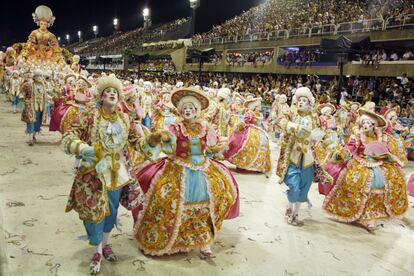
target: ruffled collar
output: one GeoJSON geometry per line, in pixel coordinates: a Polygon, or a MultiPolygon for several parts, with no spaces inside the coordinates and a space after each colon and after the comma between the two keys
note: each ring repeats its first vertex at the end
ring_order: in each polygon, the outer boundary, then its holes
{"type": "Polygon", "coordinates": [[[205,136],[207,132],[207,127],[204,121],[196,120],[198,121],[190,122],[182,120],[178,122],[179,126],[183,135],[188,138],[201,138],[205,136]]]}

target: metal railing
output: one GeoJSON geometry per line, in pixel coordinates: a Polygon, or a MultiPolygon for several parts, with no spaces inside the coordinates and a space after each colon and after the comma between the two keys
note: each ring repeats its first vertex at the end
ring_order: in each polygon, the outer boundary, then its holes
{"type": "Polygon", "coordinates": [[[409,15],[404,15],[397,17],[391,17],[386,20],[384,28],[388,30],[389,29],[402,28],[406,28],[413,27],[414,25],[414,14],[407,14],[409,15]]]}
{"type": "Polygon", "coordinates": [[[414,13],[397,17],[391,17],[385,20],[381,18],[369,19],[364,19],[359,21],[345,22],[337,24],[315,25],[311,27],[305,27],[286,30],[279,30],[275,31],[240,35],[235,35],[224,37],[218,37],[202,39],[197,41],[193,41],[193,45],[198,46],[222,44],[253,41],[272,41],[282,39],[305,37],[311,37],[325,35],[332,35],[353,33],[366,32],[383,31],[391,29],[406,29],[414,27],[414,13]]]}

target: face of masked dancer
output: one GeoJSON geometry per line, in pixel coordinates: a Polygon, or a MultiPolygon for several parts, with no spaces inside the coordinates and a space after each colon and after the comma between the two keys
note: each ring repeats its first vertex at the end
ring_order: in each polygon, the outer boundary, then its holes
{"type": "Polygon", "coordinates": [[[195,106],[191,103],[184,103],[181,109],[181,114],[182,116],[185,120],[189,120],[196,119],[197,115],[197,111],[195,106]]]}
{"type": "Polygon", "coordinates": [[[115,106],[118,102],[118,95],[117,91],[113,88],[108,88],[103,91],[102,96],[103,105],[106,106],[111,107],[115,106]]]}
{"type": "Polygon", "coordinates": [[[367,119],[366,119],[362,121],[362,128],[364,132],[369,133],[367,132],[372,132],[374,129],[374,123],[371,121],[367,119]]]}
{"type": "Polygon", "coordinates": [[[305,112],[309,110],[310,108],[310,103],[308,98],[306,97],[300,97],[298,100],[297,105],[298,111],[303,112],[305,112]]]}

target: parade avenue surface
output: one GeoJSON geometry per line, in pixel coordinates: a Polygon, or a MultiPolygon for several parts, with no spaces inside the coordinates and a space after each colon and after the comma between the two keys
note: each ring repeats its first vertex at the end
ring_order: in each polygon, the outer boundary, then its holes
{"type": "MultiPolygon", "coordinates": [[[[146,257],[138,249],[132,237],[132,218],[130,213],[120,206],[118,228],[111,232],[111,242],[121,261],[114,264],[104,263],[100,275],[296,275],[414,275],[414,214],[413,201],[403,219],[386,222],[372,235],[362,228],[333,221],[326,218],[321,207],[323,197],[318,194],[316,183],[311,187],[310,198],[313,205],[311,209],[303,208],[301,212],[305,223],[304,227],[293,227],[284,222],[286,198],[284,191],[274,174],[267,180],[264,175],[234,173],[240,187],[241,215],[237,219],[225,221],[213,246],[217,258],[206,261],[200,259],[197,250],[190,253],[159,257],[146,257]]],[[[88,244],[84,227],[75,212],[65,213],[64,209],[73,179],[72,167],[73,159],[65,155],[59,146],[60,134],[45,131],[38,137],[39,145],[30,148],[25,142],[24,124],[20,120],[20,115],[12,114],[8,103],[0,101],[0,124],[2,128],[0,139],[0,236],[1,275],[60,275],[88,275],[89,260],[94,248],[88,244]]],[[[273,167],[277,159],[278,148],[273,142],[272,147],[273,167]]],[[[413,171],[414,163],[410,162],[405,169],[407,176],[413,171]]]]}

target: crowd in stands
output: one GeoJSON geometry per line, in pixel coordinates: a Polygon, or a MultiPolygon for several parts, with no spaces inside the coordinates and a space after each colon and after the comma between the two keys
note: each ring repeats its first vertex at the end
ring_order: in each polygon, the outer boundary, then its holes
{"type": "Polygon", "coordinates": [[[74,54],[96,54],[100,55],[107,54],[121,54],[127,50],[137,47],[141,47],[143,43],[155,40],[162,37],[164,35],[174,31],[185,24],[189,23],[190,18],[184,18],[163,24],[146,28],[141,27],[124,33],[120,32],[114,34],[110,36],[90,41],[86,41],[82,43],[78,43],[74,45],[69,45],[68,48],[73,50],[74,54]]]}
{"type": "Polygon", "coordinates": [[[291,51],[293,50],[288,50],[282,54],[278,56],[278,63],[285,66],[285,67],[289,68],[292,66],[299,67],[306,66],[310,66],[315,63],[319,61],[319,52],[315,49],[301,49],[303,50],[291,51]]]}
{"type": "Polygon", "coordinates": [[[381,62],[386,61],[407,61],[414,60],[414,56],[412,50],[410,49],[402,50],[404,49],[398,50],[376,49],[372,49],[374,50],[368,50],[367,53],[362,56],[362,64],[368,66],[372,66],[377,69],[378,69],[381,62]]]}
{"type": "Polygon", "coordinates": [[[246,51],[231,51],[227,52],[226,59],[226,60],[230,65],[235,66],[242,66],[246,63],[252,63],[254,67],[255,66],[259,64],[264,66],[264,64],[273,60],[274,50],[272,49],[256,49],[258,50],[246,51]]]}
{"type": "Polygon", "coordinates": [[[304,0],[300,1],[296,0],[267,0],[265,3],[250,9],[240,15],[228,20],[222,24],[214,27],[207,33],[195,35],[193,38],[195,42],[207,39],[213,39],[219,37],[224,37],[244,35],[282,30],[289,30],[298,28],[303,30],[317,26],[321,26],[329,24],[335,24],[354,21],[369,24],[370,19],[379,18],[385,20],[390,17],[398,21],[403,20],[405,15],[410,14],[414,14],[414,0],[330,0],[322,1],[304,0]]]}
{"type": "MultiPolygon", "coordinates": [[[[313,75],[293,75],[271,74],[231,73],[220,73],[206,72],[202,74],[201,83],[204,86],[218,88],[225,86],[229,87],[232,91],[236,91],[245,96],[250,94],[263,98],[264,105],[272,105],[276,94],[286,94],[289,100],[295,94],[297,87],[306,86],[310,88],[315,96],[322,102],[336,101],[337,95],[338,81],[336,77],[325,77],[313,75]]],[[[414,119],[414,79],[408,78],[405,73],[402,77],[359,77],[351,76],[344,79],[340,96],[344,96],[348,101],[357,101],[363,104],[367,101],[374,101],[379,106],[385,102],[399,105],[410,114],[410,119],[414,119]]],[[[142,72],[139,77],[133,72],[122,71],[117,73],[121,78],[133,81],[134,78],[141,78],[154,82],[174,84],[181,80],[187,86],[195,85],[199,84],[198,74],[191,72],[142,72]]]]}
{"type": "Polygon", "coordinates": [[[143,71],[149,71],[168,72],[175,72],[175,66],[171,59],[169,58],[159,58],[157,59],[151,59],[147,61],[147,62],[140,65],[140,69],[143,71]]]}

